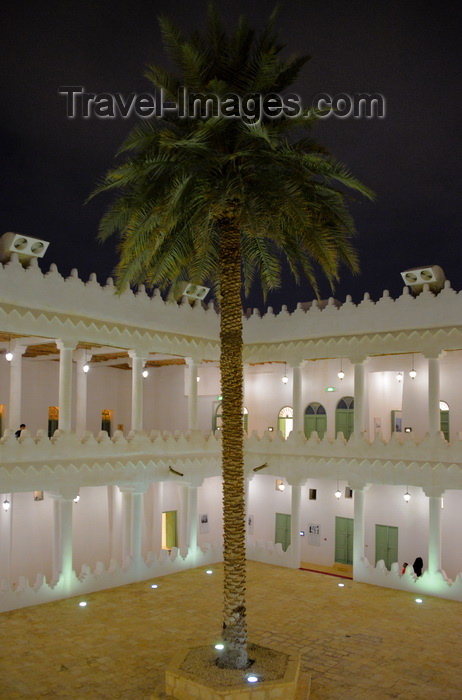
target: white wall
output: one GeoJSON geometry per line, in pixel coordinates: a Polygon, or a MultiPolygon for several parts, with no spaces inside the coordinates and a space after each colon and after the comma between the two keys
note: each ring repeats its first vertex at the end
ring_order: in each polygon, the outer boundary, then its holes
{"type": "Polygon", "coordinates": [[[15,493],[10,497],[11,507],[7,513],[2,508],[0,531],[1,539],[0,550],[2,554],[0,561],[1,577],[5,576],[4,568],[8,561],[7,556],[9,545],[8,541],[10,532],[8,525],[9,520],[11,524],[11,581],[17,584],[19,576],[26,576],[32,585],[35,581],[37,573],[44,573],[49,582],[52,577],[52,546],[53,524],[53,504],[52,499],[45,497],[43,501],[34,501],[32,493],[15,493]]]}
{"type": "Polygon", "coordinates": [[[108,491],[107,487],[81,487],[80,492],[80,499],[77,503],[73,503],[73,569],[79,574],[84,563],[94,569],[97,562],[102,561],[108,568],[111,556],[109,521],[109,514],[108,491]]]}
{"type": "Polygon", "coordinates": [[[203,546],[205,542],[222,543],[223,533],[222,500],[222,477],[212,477],[204,480],[203,484],[198,490],[198,540],[199,546],[203,546]],[[209,533],[200,533],[200,514],[208,514],[209,533]]]}

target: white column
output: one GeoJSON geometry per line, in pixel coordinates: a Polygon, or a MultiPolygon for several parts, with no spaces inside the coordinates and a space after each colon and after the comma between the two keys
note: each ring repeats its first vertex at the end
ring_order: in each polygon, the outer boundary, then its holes
{"type": "Polygon", "coordinates": [[[302,395],[302,370],[304,363],[303,362],[292,365],[293,371],[293,406],[294,416],[293,429],[295,433],[302,432],[304,431],[304,419],[302,395]]]}
{"type": "Polygon", "coordinates": [[[125,486],[119,487],[122,494],[123,501],[122,516],[123,520],[122,535],[122,561],[124,566],[129,565],[130,561],[133,561],[135,566],[139,567],[142,562],[142,527],[143,505],[143,496],[146,490],[145,485],[137,485],[135,486],[125,486]]]}
{"type": "Polygon", "coordinates": [[[142,527],[143,501],[144,489],[137,489],[133,492],[132,499],[132,556],[136,566],[140,566],[142,562],[142,527]]]}
{"type": "Polygon", "coordinates": [[[153,517],[151,537],[151,550],[154,552],[160,552],[162,545],[162,522],[163,500],[163,482],[155,482],[153,485],[153,517]]]}
{"type": "Polygon", "coordinates": [[[22,422],[26,422],[26,418],[21,415],[22,407],[21,397],[22,389],[22,356],[28,347],[14,343],[10,346],[13,357],[10,363],[10,385],[9,398],[8,425],[9,429],[16,431],[22,422]]]}
{"type": "Polygon", "coordinates": [[[192,552],[196,551],[198,544],[197,536],[198,532],[198,514],[197,512],[198,508],[197,503],[198,487],[191,485],[188,491],[188,509],[189,531],[189,547],[192,552]]]}
{"type": "Polygon", "coordinates": [[[430,435],[434,435],[440,431],[440,375],[439,357],[428,357],[428,424],[429,426],[428,431],[430,435]]]}
{"type": "Polygon", "coordinates": [[[58,428],[65,432],[70,432],[71,428],[72,387],[72,354],[76,344],[75,342],[66,341],[61,339],[56,341],[57,346],[60,350],[59,371],[59,415],[58,428]]]}
{"type": "Polygon", "coordinates": [[[123,505],[122,506],[122,566],[128,566],[131,556],[131,520],[132,498],[132,492],[121,487],[123,505]]]}
{"type": "Polygon", "coordinates": [[[65,591],[69,593],[70,591],[73,578],[73,533],[72,529],[73,525],[73,501],[78,492],[71,489],[66,489],[64,493],[51,493],[50,496],[54,499],[53,508],[53,532],[52,557],[53,581],[62,581],[65,591]]]}
{"type": "Polygon", "coordinates": [[[366,429],[366,407],[365,384],[365,362],[351,360],[354,364],[354,436],[361,436],[366,429]]]}
{"type": "Polygon", "coordinates": [[[116,486],[112,485],[107,485],[108,513],[110,544],[110,560],[114,559],[121,563],[120,530],[121,516],[120,497],[120,493],[116,486]]]}
{"type": "Polygon", "coordinates": [[[363,485],[356,485],[350,482],[350,486],[354,493],[354,521],[353,544],[353,578],[355,579],[357,574],[359,574],[359,569],[362,559],[365,555],[365,494],[371,484],[363,485]]]}
{"type": "Polygon", "coordinates": [[[428,570],[431,575],[442,569],[441,558],[441,505],[442,497],[444,492],[438,488],[425,488],[424,491],[429,501],[429,526],[428,549],[428,570]]]}
{"type": "Polygon", "coordinates": [[[60,515],[61,542],[60,544],[61,574],[65,588],[68,592],[71,586],[73,571],[72,561],[73,559],[73,540],[72,533],[73,511],[73,498],[63,498],[59,501],[61,510],[60,515]]]}
{"type": "Polygon", "coordinates": [[[52,495],[53,501],[53,527],[52,550],[52,581],[55,582],[59,581],[61,564],[60,559],[60,504],[59,497],[52,495]]]}
{"type": "Polygon", "coordinates": [[[87,352],[84,350],[76,350],[75,354],[77,372],[76,383],[76,433],[79,437],[83,436],[86,430],[87,412],[87,373],[85,373],[83,369],[88,359],[87,352]]]}
{"type": "Polygon", "coordinates": [[[200,362],[193,358],[186,358],[186,362],[189,368],[189,382],[188,405],[188,430],[198,430],[198,409],[197,405],[198,401],[198,367],[200,362]]]}
{"type": "Polygon", "coordinates": [[[245,510],[245,515],[248,516],[249,512],[249,499],[250,483],[252,479],[252,477],[245,477],[244,482],[244,488],[245,510]]]}
{"type": "Polygon", "coordinates": [[[3,564],[3,568],[6,574],[5,578],[11,583],[12,579],[12,571],[11,567],[12,563],[12,525],[14,502],[14,493],[5,493],[1,495],[0,507],[5,498],[10,502],[10,509],[5,513],[1,507],[2,520],[0,529],[1,537],[1,541],[4,545],[4,547],[0,546],[0,550],[3,564]]]}
{"type": "Polygon", "coordinates": [[[187,552],[188,544],[188,511],[189,489],[188,485],[180,484],[178,486],[180,506],[179,521],[179,547],[181,552],[187,552]]]}
{"type": "Polygon", "coordinates": [[[291,484],[291,545],[290,549],[291,557],[291,568],[300,568],[301,550],[301,540],[300,536],[301,520],[301,485],[297,483],[295,484],[291,484]]]}
{"type": "Polygon", "coordinates": [[[131,430],[138,432],[142,432],[143,428],[143,378],[142,373],[145,360],[136,350],[129,350],[128,353],[132,360],[132,400],[131,423],[131,430]]]}

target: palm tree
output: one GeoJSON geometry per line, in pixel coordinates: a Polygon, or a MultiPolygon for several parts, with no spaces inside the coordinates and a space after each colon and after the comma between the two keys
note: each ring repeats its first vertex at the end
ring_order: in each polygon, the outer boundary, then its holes
{"type": "MultiPolygon", "coordinates": [[[[174,296],[181,281],[210,285],[220,311],[224,541],[224,603],[222,667],[245,668],[248,662],[245,596],[245,526],[243,446],[242,284],[247,295],[257,277],[264,292],[278,288],[281,277],[281,260],[285,259],[297,281],[305,276],[318,294],[315,270],[316,264],[333,285],[342,262],[355,272],[359,268],[352,240],[355,230],[346,205],[346,192],[373,195],[308,135],[317,117],[305,111],[295,118],[283,114],[278,118],[228,118],[220,114],[217,107],[206,118],[184,118],[173,112],[164,117],[145,120],[134,128],[120,151],[124,160],[107,174],[95,192],[110,191],[117,195],[101,222],[99,236],[103,240],[117,231],[120,236],[120,258],[116,272],[118,290],[139,283],[169,291],[174,296]]],[[[282,94],[294,81],[308,57],[283,59],[275,28],[276,12],[270,18],[260,36],[241,18],[230,36],[223,28],[213,3],[209,6],[207,31],[186,37],[166,17],[160,20],[165,50],[178,71],[172,74],[158,66],[150,66],[146,74],[156,89],[162,89],[169,100],[176,101],[179,88],[187,88],[188,93],[214,94],[225,100],[230,96],[282,94]]]]}

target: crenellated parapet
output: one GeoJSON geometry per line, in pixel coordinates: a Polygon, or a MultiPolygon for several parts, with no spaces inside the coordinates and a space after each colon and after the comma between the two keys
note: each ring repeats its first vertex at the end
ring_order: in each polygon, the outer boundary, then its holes
{"type": "Polygon", "coordinates": [[[440,352],[444,349],[460,349],[462,345],[462,294],[453,290],[447,280],[443,290],[436,295],[427,288],[417,297],[412,296],[406,286],[400,298],[392,299],[387,290],[377,302],[372,301],[368,292],[359,304],[354,304],[348,295],[344,304],[330,298],[327,303],[314,301],[307,304],[299,304],[295,312],[289,313],[285,306],[277,316],[270,309],[263,316],[256,310],[244,321],[245,361],[249,362],[278,360],[292,362],[323,357],[364,357],[386,353],[421,352],[428,355],[440,352]]]}
{"type": "MultiPolygon", "coordinates": [[[[0,493],[38,490],[57,491],[64,484],[79,488],[84,486],[121,485],[126,483],[149,484],[153,482],[174,480],[188,485],[221,474],[221,436],[193,431],[189,433],[172,433],[130,434],[126,437],[118,431],[110,439],[104,430],[96,438],[88,432],[81,441],[74,433],[57,433],[50,441],[41,430],[34,440],[26,430],[18,441],[9,430],[0,441],[0,493]]],[[[340,432],[337,439],[318,439],[314,432],[308,441],[302,433],[291,433],[286,441],[280,433],[267,432],[261,438],[255,433],[245,439],[245,470],[248,477],[255,475],[254,469],[266,463],[260,473],[286,477],[289,483],[304,482],[309,478],[340,479],[353,483],[361,483],[419,486],[423,488],[462,489],[462,437],[449,444],[439,435],[433,437],[427,436],[418,443],[408,435],[385,442],[378,435],[373,443],[353,435],[347,443],[340,432]]]]}
{"type": "Polygon", "coordinates": [[[22,267],[14,254],[11,261],[0,266],[0,328],[8,328],[11,333],[24,335],[71,339],[123,348],[138,348],[147,352],[187,355],[197,355],[203,358],[218,359],[218,330],[219,320],[213,306],[191,305],[186,302],[179,304],[164,301],[157,289],[150,297],[141,285],[135,294],[130,289],[118,296],[111,278],[102,287],[93,273],[87,283],[79,278],[75,269],[68,278],[62,277],[55,264],[51,265],[48,272],[42,273],[34,259],[26,269],[22,267]]]}
{"type": "MultiPolygon", "coordinates": [[[[93,273],[85,283],[74,270],[65,278],[53,263],[47,273],[42,273],[35,259],[24,269],[14,254],[9,263],[0,266],[0,328],[7,328],[11,334],[71,339],[122,348],[215,360],[219,358],[219,317],[212,305],[165,302],[157,290],[149,296],[142,285],[135,294],[131,289],[118,296],[111,278],[102,286],[93,273]]],[[[414,298],[406,286],[400,298],[392,299],[387,291],[375,303],[366,292],[361,303],[355,304],[349,295],[343,304],[331,298],[326,302],[313,301],[299,304],[295,312],[289,313],[285,306],[276,316],[270,307],[263,315],[257,310],[244,317],[244,358],[246,362],[284,361],[293,363],[321,357],[363,357],[386,353],[421,352],[430,357],[446,349],[462,349],[462,295],[451,288],[447,280],[443,290],[434,295],[425,284],[423,292],[414,298]]]]}

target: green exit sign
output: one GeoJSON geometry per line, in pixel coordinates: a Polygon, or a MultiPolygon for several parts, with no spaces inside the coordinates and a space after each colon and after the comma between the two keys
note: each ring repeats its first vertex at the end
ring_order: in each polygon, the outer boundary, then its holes
{"type": "Polygon", "coordinates": [[[327,387],[326,390],[326,392],[334,392],[335,390],[335,388],[333,387],[327,387]]]}

